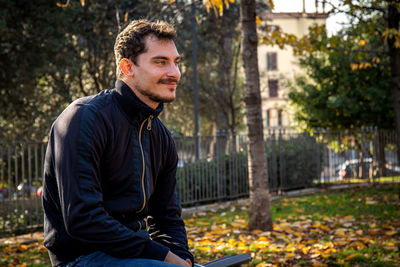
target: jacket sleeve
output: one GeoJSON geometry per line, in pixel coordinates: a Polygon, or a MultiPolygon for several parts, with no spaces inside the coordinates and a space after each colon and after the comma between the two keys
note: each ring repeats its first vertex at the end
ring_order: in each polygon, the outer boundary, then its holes
{"type": "Polygon", "coordinates": [[[189,251],[187,237],[184,222],[181,217],[181,208],[176,186],[176,174],[178,157],[172,137],[170,137],[170,144],[165,165],[157,178],[154,192],[149,201],[149,217],[148,221],[149,225],[149,232],[152,239],[170,248],[172,252],[179,256],[185,260],[188,258],[194,263],[194,257],[189,251]]]}
{"type": "Polygon", "coordinates": [[[67,108],[54,123],[51,134],[52,157],[60,202],[60,207],[66,231],[71,237],[84,243],[96,250],[102,251],[112,256],[124,258],[134,258],[139,257],[160,260],[164,260],[170,248],[152,240],[146,231],[135,232],[123,225],[108,214],[103,205],[102,190],[100,178],[100,166],[102,154],[107,143],[107,139],[111,130],[106,120],[98,114],[99,107],[90,104],[80,105],[67,108]]]}

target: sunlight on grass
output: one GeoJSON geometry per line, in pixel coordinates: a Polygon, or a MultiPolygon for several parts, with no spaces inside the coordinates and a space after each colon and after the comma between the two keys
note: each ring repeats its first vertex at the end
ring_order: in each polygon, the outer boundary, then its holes
{"type": "Polygon", "coordinates": [[[359,264],[368,264],[368,266],[399,266],[400,202],[397,193],[397,187],[389,186],[381,186],[366,189],[362,188],[340,191],[325,191],[321,193],[301,197],[285,198],[272,202],[272,215],[274,219],[274,232],[247,231],[248,217],[247,213],[248,203],[215,212],[200,213],[187,220],[188,231],[191,249],[196,255],[199,262],[203,263],[221,256],[246,252],[252,254],[253,260],[248,266],[328,266],[332,265],[347,266],[353,266],[359,264]]]}

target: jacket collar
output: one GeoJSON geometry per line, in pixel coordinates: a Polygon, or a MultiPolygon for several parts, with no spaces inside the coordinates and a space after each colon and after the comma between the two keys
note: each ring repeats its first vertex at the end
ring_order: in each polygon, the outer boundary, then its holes
{"type": "Polygon", "coordinates": [[[115,84],[117,95],[116,93],[117,99],[123,110],[127,114],[129,118],[136,120],[142,121],[146,119],[152,114],[155,118],[160,114],[163,109],[163,103],[160,103],[156,109],[153,109],[148,106],[137,97],[128,85],[121,80],[117,80],[115,84]]]}

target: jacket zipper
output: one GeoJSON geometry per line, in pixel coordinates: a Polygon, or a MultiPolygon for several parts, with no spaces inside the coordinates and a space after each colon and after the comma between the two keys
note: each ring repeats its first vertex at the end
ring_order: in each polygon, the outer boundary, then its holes
{"type": "Polygon", "coordinates": [[[151,130],[151,126],[152,120],[154,117],[153,115],[150,115],[148,119],[147,130],[151,131],[149,130],[151,130]]]}
{"type": "Polygon", "coordinates": [[[155,116],[151,115],[147,119],[143,121],[140,127],[139,134],[139,143],[141,151],[142,157],[142,175],[141,179],[142,183],[143,199],[143,204],[140,210],[137,211],[137,213],[142,212],[146,205],[146,196],[144,180],[145,176],[145,160],[144,153],[141,141],[142,134],[142,130],[144,125],[146,121],[148,121],[147,130],[151,131],[151,122],[154,117],[155,116]]]}

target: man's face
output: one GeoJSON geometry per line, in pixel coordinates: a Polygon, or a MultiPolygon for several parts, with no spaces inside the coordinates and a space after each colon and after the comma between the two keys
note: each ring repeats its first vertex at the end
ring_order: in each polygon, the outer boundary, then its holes
{"type": "Polygon", "coordinates": [[[146,52],[141,54],[137,57],[136,64],[132,64],[133,76],[129,78],[129,83],[140,99],[148,105],[154,108],[161,102],[170,102],[174,100],[177,85],[181,76],[178,65],[180,58],[179,54],[173,41],[159,39],[152,35],[145,37],[146,52]]]}

